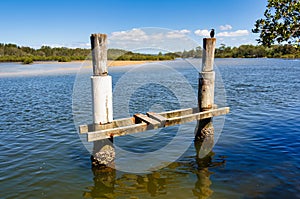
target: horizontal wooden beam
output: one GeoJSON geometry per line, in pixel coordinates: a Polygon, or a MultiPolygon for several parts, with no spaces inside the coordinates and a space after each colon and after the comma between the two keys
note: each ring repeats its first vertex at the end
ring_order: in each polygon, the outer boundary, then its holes
{"type": "Polygon", "coordinates": [[[164,127],[172,126],[185,123],[191,122],[197,120],[202,120],[207,118],[211,118],[215,116],[224,115],[228,113],[229,113],[229,107],[224,107],[226,108],[215,109],[207,111],[200,112],[182,116],[170,118],[166,121],[166,123],[164,127]]]}
{"type": "Polygon", "coordinates": [[[199,109],[197,108],[188,108],[186,109],[182,109],[170,111],[158,113],[156,113],[166,118],[169,118],[181,116],[191,114],[198,112],[199,112],[199,109]]]}
{"type": "Polygon", "coordinates": [[[161,127],[161,123],[160,122],[149,117],[140,113],[134,115],[136,122],[137,123],[145,122],[148,126],[149,129],[156,129],[161,127]]]}
{"type": "Polygon", "coordinates": [[[104,124],[96,124],[80,125],[79,127],[79,131],[81,134],[86,133],[93,131],[103,130],[108,129],[119,127],[127,126],[135,124],[135,118],[131,117],[132,118],[125,118],[114,120],[113,119],[112,123],[104,124]]]}
{"type": "Polygon", "coordinates": [[[92,132],[87,133],[87,141],[90,142],[99,140],[106,139],[114,137],[121,136],[129,134],[132,134],[145,131],[147,130],[147,126],[149,126],[145,123],[141,123],[139,124],[135,124],[128,126],[121,127],[110,129],[103,130],[92,132]]]}
{"type": "Polygon", "coordinates": [[[166,118],[161,115],[157,113],[151,112],[147,112],[147,116],[150,118],[151,118],[159,122],[161,127],[163,127],[165,124],[167,120],[167,118],[166,118]]]}
{"type": "Polygon", "coordinates": [[[89,142],[104,139],[125,135],[141,132],[154,129],[182,124],[190,122],[197,120],[200,120],[229,113],[229,107],[225,107],[223,108],[215,109],[207,111],[200,112],[196,112],[195,113],[196,109],[185,109],[173,111],[173,114],[172,111],[160,113],[147,112],[147,116],[142,114],[135,114],[133,118],[127,118],[123,119],[115,120],[111,123],[106,125],[98,125],[94,124],[94,129],[99,128],[98,130],[93,130],[89,131],[89,126],[93,125],[82,125],[81,128],[82,132],[88,130],[87,135],[87,139],[89,142]],[[168,118],[164,117],[168,115],[168,118]],[[174,116],[176,117],[169,117],[174,116]]]}

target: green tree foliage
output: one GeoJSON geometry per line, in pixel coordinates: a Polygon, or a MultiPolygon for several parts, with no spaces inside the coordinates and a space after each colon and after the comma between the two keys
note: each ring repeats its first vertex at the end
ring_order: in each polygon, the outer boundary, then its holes
{"type": "MultiPolygon", "coordinates": [[[[28,47],[20,47],[14,44],[4,44],[0,43],[0,62],[22,62],[26,64],[32,63],[34,61],[52,61],[67,62],[75,60],[80,60],[91,59],[91,49],[79,49],[81,48],[72,49],[63,47],[59,48],[52,48],[49,46],[43,46],[39,49],[35,49],[28,47]]],[[[108,49],[108,59],[111,60],[170,60],[175,58],[176,56],[173,54],[168,53],[166,54],[159,53],[158,55],[151,55],[147,54],[135,53],[129,51],[117,49],[108,49]]]]}
{"type": "MultiPolygon", "coordinates": [[[[48,46],[43,46],[39,49],[35,49],[28,47],[20,47],[14,44],[0,44],[0,62],[21,62],[28,65],[34,61],[52,61],[67,62],[75,60],[83,60],[87,59],[91,60],[91,49],[82,49],[78,48],[74,49],[62,48],[52,48],[48,46]]],[[[222,43],[220,47],[215,49],[215,57],[224,58],[249,58],[266,57],[273,58],[271,57],[280,58],[300,58],[300,48],[288,44],[282,45],[272,45],[268,47],[261,45],[256,46],[252,45],[242,45],[238,47],[229,47],[222,43]]],[[[201,58],[202,54],[202,47],[197,47],[197,48],[181,52],[175,52],[152,54],[132,53],[134,52],[118,49],[108,49],[108,60],[172,60],[176,58],[201,58]]]]}
{"type": "Polygon", "coordinates": [[[24,59],[22,63],[25,64],[29,64],[33,63],[33,59],[30,57],[28,57],[24,59]]]}
{"type": "Polygon", "coordinates": [[[198,58],[202,57],[202,49],[199,45],[196,49],[194,49],[187,51],[185,50],[181,53],[177,53],[183,58],[187,58],[189,57],[198,58]]]}
{"type": "Polygon", "coordinates": [[[224,58],[258,58],[262,57],[275,58],[300,58],[300,49],[288,44],[282,45],[273,45],[269,47],[268,47],[261,45],[253,46],[255,45],[242,45],[238,47],[226,47],[223,43],[223,46],[221,43],[221,46],[215,50],[215,57],[224,58]]]}
{"type": "Polygon", "coordinates": [[[300,0],[268,0],[267,8],[264,14],[264,19],[258,19],[255,24],[255,28],[251,30],[254,33],[260,33],[260,37],[257,41],[262,44],[269,47],[273,44],[277,42],[278,43],[287,42],[290,44],[295,44],[296,46],[300,45],[300,0]]]}
{"type": "MultiPolygon", "coordinates": [[[[294,46],[289,44],[281,45],[273,45],[269,47],[268,47],[261,45],[253,46],[255,45],[242,45],[238,47],[231,47],[224,45],[226,44],[221,44],[220,47],[215,49],[215,57],[218,58],[258,58],[262,57],[275,58],[300,58],[300,49],[294,46]]],[[[182,58],[197,58],[201,57],[202,53],[201,47],[197,47],[196,50],[192,50],[180,52],[176,53],[182,58]]]]}

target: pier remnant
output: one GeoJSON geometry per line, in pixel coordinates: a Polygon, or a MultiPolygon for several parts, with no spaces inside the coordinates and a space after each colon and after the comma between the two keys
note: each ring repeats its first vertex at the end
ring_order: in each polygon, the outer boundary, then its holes
{"type": "Polygon", "coordinates": [[[115,152],[113,144],[113,138],[119,136],[142,132],[148,130],[162,128],[181,124],[198,120],[195,132],[195,146],[197,150],[197,156],[200,157],[209,153],[212,149],[213,143],[214,130],[212,122],[213,117],[229,113],[229,107],[222,107],[218,108],[214,103],[215,72],[213,68],[214,62],[214,55],[216,40],[215,38],[203,38],[203,51],[201,72],[199,74],[198,103],[198,107],[170,111],[158,113],[148,112],[145,114],[137,113],[132,117],[113,120],[112,91],[112,78],[108,75],[107,60],[107,50],[106,46],[107,38],[106,34],[92,34],[90,38],[92,51],[93,65],[93,75],[91,78],[93,119],[93,123],[79,126],[79,133],[87,133],[87,141],[94,143],[91,159],[93,166],[108,166],[114,168],[115,152]]]}
{"type": "MultiPolygon", "coordinates": [[[[107,62],[107,49],[106,45],[107,41],[107,34],[92,34],[90,38],[91,42],[92,53],[93,67],[93,75],[91,78],[92,95],[93,127],[93,131],[96,131],[99,124],[107,124],[112,122],[113,118],[112,93],[112,77],[108,75],[107,62]]],[[[103,165],[112,165],[114,161],[115,155],[113,144],[113,137],[108,139],[100,140],[94,142],[93,153],[91,158],[94,166],[103,165]]]]}

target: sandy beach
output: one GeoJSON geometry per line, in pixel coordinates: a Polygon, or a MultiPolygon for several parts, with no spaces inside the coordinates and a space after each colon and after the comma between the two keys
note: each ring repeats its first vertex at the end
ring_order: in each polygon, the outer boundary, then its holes
{"type": "Polygon", "coordinates": [[[121,66],[134,65],[143,64],[152,62],[156,62],[154,61],[118,61],[120,60],[116,61],[113,61],[109,60],[108,62],[108,66],[112,67],[117,66],[121,66]]]}

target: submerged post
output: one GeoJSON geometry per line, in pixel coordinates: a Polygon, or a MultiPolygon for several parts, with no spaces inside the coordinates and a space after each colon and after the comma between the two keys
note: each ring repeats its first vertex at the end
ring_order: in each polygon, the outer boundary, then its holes
{"type": "MultiPolygon", "coordinates": [[[[92,34],[90,38],[91,40],[92,55],[93,65],[93,76],[91,77],[92,97],[93,119],[94,127],[94,131],[99,130],[95,128],[100,124],[105,124],[109,123],[113,121],[112,90],[112,78],[108,75],[107,62],[107,49],[106,45],[107,41],[107,34],[92,34]]],[[[102,165],[109,166],[113,165],[115,154],[113,146],[113,142],[112,138],[94,142],[93,152],[92,156],[92,160],[93,166],[97,166],[102,165]]]]}
{"type": "MultiPolygon", "coordinates": [[[[215,50],[216,38],[204,38],[203,41],[202,65],[202,67],[199,79],[198,96],[198,106],[200,112],[209,110],[213,109],[214,105],[214,91],[215,73],[213,68],[214,62],[214,54],[215,50]]],[[[206,118],[208,119],[199,120],[196,130],[195,137],[195,145],[202,144],[201,150],[200,151],[200,155],[197,151],[197,156],[205,156],[212,148],[214,142],[213,138],[214,134],[214,130],[212,122],[212,118],[206,118]]],[[[195,146],[198,147],[200,146],[195,146]]]]}

